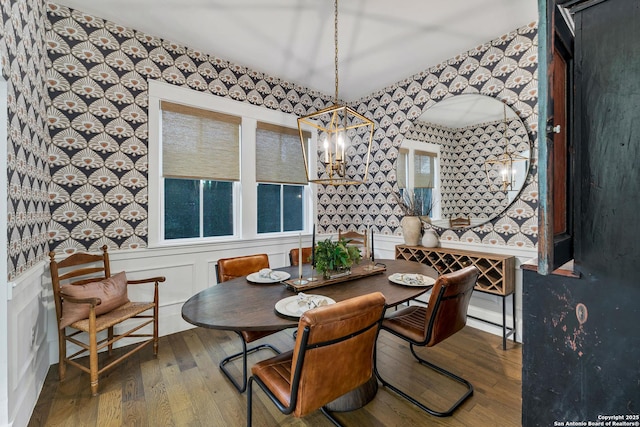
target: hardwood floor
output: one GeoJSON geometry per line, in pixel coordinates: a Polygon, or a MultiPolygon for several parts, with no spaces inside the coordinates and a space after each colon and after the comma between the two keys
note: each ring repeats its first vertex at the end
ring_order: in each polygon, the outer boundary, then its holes
{"type": "MultiPolygon", "coordinates": [[[[30,421],[29,426],[190,426],[242,426],[246,424],[246,393],[240,395],[218,369],[218,362],[226,355],[238,351],[240,344],[237,335],[228,332],[196,328],[160,338],[159,356],[154,359],[151,349],[145,349],[100,378],[99,396],[91,397],[88,375],[71,366],[67,370],[67,377],[63,383],[58,381],[57,365],[51,366],[42,391],[30,421]]],[[[509,341],[507,351],[502,351],[502,338],[468,327],[434,348],[418,348],[417,353],[470,381],[475,387],[474,394],[449,418],[438,418],[427,415],[388,389],[380,387],[374,400],[360,410],[336,414],[340,421],[349,426],[495,426],[513,427],[521,425],[521,345],[509,341]]],[[[381,332],[378,343],[378,364],[383,377],[438,408],[438,402],[450,403],[461,388],[416,362],[405,343],[387,332],[381,332]]],[[[302,419],[282,415],[260,389],[254,391],[254,426],[332,426],[330,422],[318,411],[302,419]]],[[[282,350],[293,347],[292,329],[264,338],[282,350]]],[[[267,350],[250,356],[249,364],[271,355],[267,350]]]]}

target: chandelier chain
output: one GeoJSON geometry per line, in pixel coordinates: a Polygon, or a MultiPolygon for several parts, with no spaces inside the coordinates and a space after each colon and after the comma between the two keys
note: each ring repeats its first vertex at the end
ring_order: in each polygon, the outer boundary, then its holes
{"type": "Polygon", "coordinates": [[[338,0],[335,0],[334,5],[334,46],[335,48],[334,52],[335,78],[335,94],[334,103],[337,104],[338,102],[338,88],[339,84],[338,71],[338,0]]]}

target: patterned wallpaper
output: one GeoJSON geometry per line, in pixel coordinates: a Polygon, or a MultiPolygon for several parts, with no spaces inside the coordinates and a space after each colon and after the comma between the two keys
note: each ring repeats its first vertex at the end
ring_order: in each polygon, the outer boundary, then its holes
{"type": "MultiPolygon", "coordinates": [[[[484,161],[492,156],[498,156],[504,152],[504,123],[500,121],[481,123],[466,127],[454,129],[423,122],[416,122],[412,130],[404,134],[407,138],[441,145],[440,168],[441,196],[438,200],[443,218],[469,217],[478,218],[491,218],[501,213],[508,205],[508,193],[500,190],[500,179],[494,178],[491,188],[488,184],[484,165],[484,161]]],[[[508,152],[522,152],[530,149],[528,136],[523,124],[519,119],[515,118],[507,123],[508,152]]]]}
{"type": "Polygon", "coordinates": [[[50,220],[48,196],[49,168],[47,162],[47,152],[50,139],[47,124],[47,107],[50,101],[44,82],[46,56],[45,35],[46,15],[44,2],[36,0],[1,1],[0,38],[0,51],[2,73],[7,82],[7,93],[8,115],[7,128],[8,138],[6,142],[8,191],[7,210],[8,227],[6,231],[8,244],[8,258],[7,262],[8,280],[12,280],[45,258],[48,250],[47,231],[50,220]]]}
{"type": "MultiPolygon", "coordinates": [[[[53,220],[50,231],[51,247],[59,251],[93,250],[104,244],[118,248],[145,247],[147,239],[147,79],[154,79],[302,116],[331,105],[331,97],[191,49],[64,7],[48,3],[49,29],[46,36],[50,62],[46,77],[52,104],[48,111],[52,142],[49,154],[52,180],[49,192],[53,220]]],[[[391,194],[395,181],[395,162],[402,137],[422,111],[438,100],[455,93],[477,92],[504,99],[526,120],[533,135],[535,121],[537,52],[535,44],[536,26],[531,24],[352,104],[354,108],[376,122],[369,179],[372,183],[360,186],[319,188],[318,219],[320,232],[334,232],[341,226],[361,227],[372,223],[377,233],[399,234],[400,213],[391,194]]],[[[472,231],[478,240],[495,239],[496,244],[533,245],[537,236],[534,230],[523,230],[510,208],[509,214],[491,225],[472,231]]],[[[533,179],[526,190],[528,206],[537,207],[536,185],[533,179]]],[[[360,154],[359,135],[352,135],[356,154],[360,154]]]]}

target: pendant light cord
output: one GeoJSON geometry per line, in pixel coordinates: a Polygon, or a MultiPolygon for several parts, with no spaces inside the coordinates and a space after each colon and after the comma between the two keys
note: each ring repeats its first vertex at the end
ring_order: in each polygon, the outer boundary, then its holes
{"type": "Polygon", "coordinates": [[[335,93],[334,104],[338,104],[338,87],[339,83],[338,74],[338,0],[335,0],[334,5],[334,38],[335,54],[334,58],[335,70],[335,93]]]}

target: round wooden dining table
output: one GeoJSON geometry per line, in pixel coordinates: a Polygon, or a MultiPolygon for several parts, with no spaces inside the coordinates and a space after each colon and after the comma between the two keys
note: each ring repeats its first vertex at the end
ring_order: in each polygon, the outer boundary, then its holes
{"type": "MultiPolygon", "coordinates": [[[[249,282],[245,276],[224,282],[208,288],[189,298],[182,307],[182,317],[191,324],[207,328],[236,331],[276,330],[297,327],[298,319],[279,315],[275,309],[276,303],[284,298],[296,295],[296,292],[279,283],[262,284],[249,282]]],[[[386,271],[376,274],[308,290],[304,293],[318,294],[331,298],[337,302],[357,296],[379,291],[385,296],[387,306],[392,307],[413,299],[428,291],[431,287],[422,287],[398,285],[389,280],[388,276],[394,273],[416,273],[435,278],[439,276],[436,270],[421,263],[403,260],[380,260],[376,263],[386,265],[386,271]]],[[[298,276],[298,266],[275,269],[290,273],[293,278],[298,276]]],[[[303,265],[303,278],[311,277],[312,270],[310,265],[303,265]]]]}
{"type": "MultiPolygon", "coordinates": [[[[236,331],[280,330],[297,327],[299,319],[280,315],[275,309],[276,302],[297,294],[281,283],[260,284],[249,282],[245,276],[224,282],[208,288],[193,296],[185,302],[182,308],[182,316],[188,323],[207,328],[236,331]]],[[[385,266],[386,270],[378,274],[367,276],[308,290],[307,294],[318,294],[331,298],[337,302],[361,295],[379,291],[384,295],[387,307],[393,307],[413,299],[430,290],[432,286],[407,286],[394,283],[387,278],[394,273],[415,273],[434,278],[439,277],[436,270],[421,263],[403,260],[379,260],[376,264],[385,266]]],[[[362,407],[375,396],[378,386],[376,377],[372,376],[369,382],[326,405],[331,411],[349,411],[362,407]]],[[[290,273],[293,279],[299,276],[299,266],[275,269],[290,273]]],[[[310,265],[303,265],[303,278],[312,277],[312,273],[317,276],[317,272],[313,272],[310,265]]]]}

